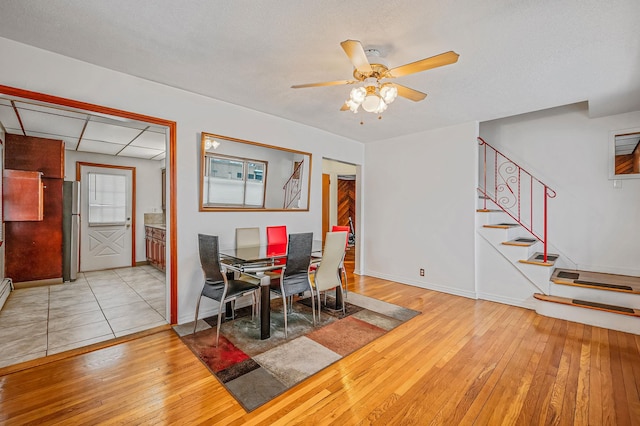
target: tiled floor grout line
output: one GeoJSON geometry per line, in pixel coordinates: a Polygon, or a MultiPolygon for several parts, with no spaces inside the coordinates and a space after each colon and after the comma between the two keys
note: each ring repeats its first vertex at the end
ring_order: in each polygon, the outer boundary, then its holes
{"type": "MultiPolygon", "coordinates": [[[[130,289],[140,298],[144,301],[150,312],[160,316],[162,321],[166,321],[166,312],[161,312],[152,305],[150,301],[153,300],[155,304],[166,311],[166,277],[164,281],[151,271],[142,268],[135,270],[139,273],[130,274],[131,270],[128,268],[123,268],[122,275],[116,270],[109,272],[105,271],[105,275],[93,274],[90,279],[83,273],[79,274],[79,282],[61,284],[64,286],[70,286],[77,285],[77,288],[69,288],[69,293],[65,294],[65,289],[59,290],[57,284],[55,290],[52,285],[46,286],[46,290],[42,292],[42,304],[46,303],[46,316],[42,315],[45,320],[43,325],[44,331],[44,337],[40,347],[37,351],[30,349],[20,350],[17,346],[15,354],[11,356],[11,359],[26,360],[35,358],[29,356],[39,353],[44,353],[35,357],[50,355],[53,350],[55,354],[63,347],[67,350],[72,348],[85,346],[90,341],[106,336],[110,339],[116,338],[118,334],[125,335],[129,330],[140,329],[144,329],[145,325],[134,326],[129,329],[125,328],[117,333],[115,332],[113,322],[108,319],[105,312],[104,301],[108,301],[112,296],[108,294],[101,304],[99,297],[90,281],[113,280],[115,283],[126,284],[126,288],[130,289]],[[90,328],[93,323],[102,323],[103,319],[111,332],[103,336],[87,337],[82,336],[83,331],[79,330],[80,334],[74,337],[83,339],[74,342],[73,337],[66,343],[59,345],[55,348],[50,348],[51,340],[51,333],[56,332],[61,332],[68,329],[85,326],[90,328]],[[77,323],[61,326],[57,321],[64,321],[64,316],[68,314],[63,310],[67,307],[74,307],[74,298],[79,295],[81,301],[76,303],[95,303],[99,309],[102,319],[96,321],[90,315],[86,318],[91,318],[90,322],[77,323]],[[141,293],[133,285],[140,280],[150,283],[150,288],[140,287],[141,293]],[[85,301],[88,296],[84,289],[86,287],[92,296],[91,301],[85,301]],[[56,304],[55,311],[60,314],[54,319],[51,316],[54,310],[53,304],[56,304]],[[68,298],[73,302],[69,304],[65,303],[60,303],[61,299],[66,299],[68,298]],[[156,295],[154,292],[156,283],[161,291],[156,295]],[[55,331],[51,329],[54,320],[58,324],[55,331]],[[164,300],[164,304],[160,300],[160,294],[164,300]],[[142,294],[147,294],[147,298],[142,294]],[[160,303],[155,303],[156,299],[160,303]]],[[[72,310],[68,315],[80,315],[96,311],[80,311],[76,313],[72,310]]],[[[20,338],[16,337],[6,336],[6,342],[10,343],[20,338]]],[[[129,314],[112,318],[115,321],[121,321],[126,318],[129,314]]],[[[15,303],[22,303],[17,300],[15,303]]],[[[19,309],[23,309],[18,304],[19,309]]]]}
{"type": "Polygon", "coordinates": [[[115,339],[115,331],[114,331],[111,323],[104,312],[103,308],[99,301],[97,296],[94,291],[93,287],[92,287],[90,282],[86,277],[83,273],[84,280],[85,279],[90,290],[99,308],[101,313],[110,329],[115,339]]]}

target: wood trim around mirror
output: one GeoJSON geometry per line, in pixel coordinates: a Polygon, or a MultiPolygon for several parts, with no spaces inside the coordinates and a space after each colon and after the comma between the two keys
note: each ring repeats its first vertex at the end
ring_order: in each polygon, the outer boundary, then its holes
{"type": "MultiPolygon", "coordinates": [[[[201,132],[200,167],[199,211],[204,212],[235,211],[247,212],[252,211],[309,211],[312,164],[312,157],[311,153],[245,140],[209,133],[201,132]],[[266,176],[261,177],[264,184],[263,203],[264,207],[243,207],[239,205],[206,205],[205,200],[205,181],[208,177],[207,172],[207,153],[214,154],[218,157],[231,157],[240,160],[251,159],[269,164],[266,176]],[[270,166],[284,162],[291,162],[290,172],[277,174],[282,167],[270,166]],[[287,186],[296,186],[300,190],[288,191],[293,194],[291,200],[287,200],[287,186]],[[296,168],[299,164],[302,159],[301,170],[296,168]],[[284,207],[292,204],[299,207],[284,207]]],[[[238,182],[244,189],[247,185],[247,179],[248,173],[238,173],[237,177],[245,183],[238,182]]]]}

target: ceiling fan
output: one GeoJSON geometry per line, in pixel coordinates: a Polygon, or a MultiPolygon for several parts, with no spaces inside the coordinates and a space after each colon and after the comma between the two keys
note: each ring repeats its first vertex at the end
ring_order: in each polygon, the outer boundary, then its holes
{"type": "Polygon", "coordinates": [[[343,80],[295,85],[291,88],[301,88],[340,85],[348,85],[362,82],[363,84],[351,90],[349,99],[346,100],[341,109],[343,111],[350,110],[355,113],[361,105],[365,111],[378,114],[382,113],[397,95],[416,102],[423,100],[427,95],[421,92],[396,83],[386,82],[381,80],[395,78],[455,63],[460,55],[452,51],[447,52],[397,67],[389,69],[387,64],[376,49],[365,50],[359,40],[345,40],[340,44],[354,66],[353,76],[356,80],[343,80]]]}

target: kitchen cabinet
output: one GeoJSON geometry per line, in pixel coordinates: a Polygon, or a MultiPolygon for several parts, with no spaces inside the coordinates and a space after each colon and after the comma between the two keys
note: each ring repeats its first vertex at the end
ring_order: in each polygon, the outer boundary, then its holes
{"type": "Polygon", "coordinates": [[[62,278],[62,179],[51,179],[43,178],[44,196],[44,212],[42,221],[17,221],[5,223],[5,275],[12,278],[14,282],[20,282],[62,278]]]}
{"type": "Polygon", "coordinates": [[[42,221],[44,212],[44,186],[40,172],[32,171],[15,170],[5,169],[3,173],[3,185],[4,221],[42,221]]]}
{"type": "MultiPolygon", "coordinates": [[[[44,280],[62,280],[62,192],[64,173],[64,141],[58,140],[7,134],[4,148],[6,169],[41,173],[42,205],[42,220],[33,221],[5,221],[5,276],[12,278],[14,283],[44,280]]],[[[21,196],[29,195],[25,192],[21,196]]]]}
{"type": "Polygon", "coordinates": [[[166,267],[166,254],[165,229],[163,225],[146,225],[145,228],[146,256],[148,262],[153,266],[162,271],[165,271],[166,267]]]}
{"type": "Polygon", "coordinates": [[[11,134],[7,134],[5,148],[5,167],[10,169],[41,172],[45,178],[55,178],[64,179],[64,153],[65,149],[63,141],[59,140],[25,136],[11,134]]]}

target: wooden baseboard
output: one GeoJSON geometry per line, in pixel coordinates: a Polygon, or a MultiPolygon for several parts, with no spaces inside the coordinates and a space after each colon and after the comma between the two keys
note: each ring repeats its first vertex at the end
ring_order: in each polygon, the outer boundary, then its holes
{"type": "Polygon", "coordinates": [[[49,279],[29,281],[19,282],[14,282],[14,289],[20,289],[36,287],[45,286],[64,284],[63,279],[61,278],[55,278],[53,279],[49,279]]]}

